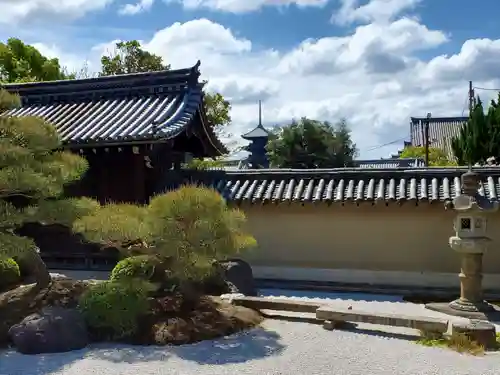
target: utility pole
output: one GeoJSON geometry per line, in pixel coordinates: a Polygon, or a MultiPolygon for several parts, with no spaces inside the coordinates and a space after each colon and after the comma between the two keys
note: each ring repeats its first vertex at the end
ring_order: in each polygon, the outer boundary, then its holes
{"type": "Polygon", "coordinates": [[[472,81],[469,81],[469,116],[470,116],[473,110],[474,102],[475,95],[472,83],[472,81]]]}
{"type": "Polygon", "coordinates": [[[425,122],[424,134],[425,150],[425,167],[429,167],[429,125],[431,117],[431,113],[428,113],[425,122]]]}

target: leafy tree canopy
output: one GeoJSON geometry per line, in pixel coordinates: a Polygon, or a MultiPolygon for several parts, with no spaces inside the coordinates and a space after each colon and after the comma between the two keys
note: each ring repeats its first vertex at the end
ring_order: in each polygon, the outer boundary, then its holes
{"type": "Polygon", "coordinates": [[[101,61],[102,69],[99,75],[104,76],[145,72],[166,70],[170,70],[170,65],[164,64],[161,57],[150,53],[142,49],[139,41],[135,40],[120,42],[116,43],[116,50],[110,55],[101,57],[101,61]]]}
{"type": "MultiPolygon", "coordinates": [[[[450,160],[448,156],[442,149],[434,147],[429,147],[429,166],[453,166],[457,164],[454,160],[450,160]]],[[[420,158],[425,159],[425,147],[411,146],[405,148],[400,155],[400,158],[420,158]]]]}
{"type": "Polygon", "coordinates": [[[357,149],[351,138],[351,134],[346,120],[342,120],[335,125],[327,122],[312,120],[304,117],[297,121],[293,120],[291,124],[274,129],[267,145],[268,156],[272,166],[284,168],[333,168],[349,166],[353,166],[353,160],[357,155],[357,149]]]}
{"type": "Polygon", "coordinates": [[[71,79],[75,78],[75,74],[68,74],[61,66],[57,58],[50,59],[44,56],[33,46],[23,43],[20,39],[14,38],[9,38],[6,43],[0,43],[0,82],[7,83],[46,81],[71,79]]]}
{"type": "Polygon", "coordinates": [[[190,161],[191,162],[185,163],[184,168],[199,170],[205,170],[221,168],[225,165],[224,164],[222,160],[216,159],[217,160],[207,158],[201,159],[195,158],[190,161]]]}

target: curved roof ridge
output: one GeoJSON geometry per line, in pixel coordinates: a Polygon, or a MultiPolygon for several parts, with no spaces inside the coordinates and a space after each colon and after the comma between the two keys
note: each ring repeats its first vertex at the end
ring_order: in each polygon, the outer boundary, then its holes
{"type": "MultiPolygon", "coordinates": [[[[391,175],[396,177],[400,176],[411,175],[446,177],[459,175],[468,171],[470,167],[446,167],[392,168],[369,169],[357,168],[338,168],[316,169],[292,169],[285,168],[255,169],[237,170],[227,171],[228,175],[288,175],[307,176],[322,175],[326,174],[333,175],[351,174],[371,176],[380,175],[391,175]]],[[[496,175],[500,176],[500,167],[474,167],[471,169],[479,174],[483,174],[491,176],[496,175]]]]}
{"type": "Polygon", "coordinates": [[[199,60],[195,65],[189,68],[170,70],[165,70],[150,72],[145,72],[80,79],[51,81],[23,83],[12,83],[0,85],[0,87],[12,93],[18,93],[21,97],[29,99],[31,97],[45,95],[64,95],[86,91],[98,92],[102,90],[140,88],[146,88],[152,86],[169,86],[173,85],[182,86],[193,87],[199,84],[198,79],[200,75],[199,68],[201,63],[199,60]]]}

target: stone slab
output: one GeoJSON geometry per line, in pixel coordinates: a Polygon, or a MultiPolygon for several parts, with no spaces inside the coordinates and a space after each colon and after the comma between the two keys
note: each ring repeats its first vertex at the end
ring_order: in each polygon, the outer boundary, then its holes
{"type": "Polygon", "coordinates": [[[231,300],[233,304],[257,310],[272,310],[307,313],[315,313],[317,310],[322,304],[304,301],[297,301],[286,299],[278,299],[262,297],[252,297],[246,296],[244,297],[236,297],[231,300]]]}
{"type": "Polygon", "coordinates": [[[500,309],[494,305],[490,305],[493,309],[489,311],[483,311],[475,312],[465,311],[459,310],[452,308],[448,302],[442,303],[430,303],[425,305],[426,308],[430,310],[440,312],[449,315],[453,316],[457,316],[466,318],[479,320],[496,322],[500,322],[500,309]]]}
{"type": "Polygon", "coordinates": [[[445,333],[448,329],[448,319],[416,316],[409,316],[397,314],[373,313],[339,308],[327,306],[323,306],[316,310],[316,318],[325,321],[342,321],[374,324],[410,328],[420,330],[445,333]]]}

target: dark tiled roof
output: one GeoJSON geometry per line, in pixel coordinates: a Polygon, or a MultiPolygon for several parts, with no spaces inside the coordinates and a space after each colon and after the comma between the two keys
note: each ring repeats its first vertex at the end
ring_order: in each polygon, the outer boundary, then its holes
{"type": "MultiPolygon", "coordinates": [[[[199,74],[198,64],[191,68],[176,70],[103,77],[89,79],[18,84],[9,84],[3,86],[7,91],[20,94],[22,101],[22,106],[2,114],[10,116],[39,116],[52,123],[58,130],[64,142],[73,144],[106,143],[155,139],[166,139],[174,137],[185,131],[192,121],[204,121],[202,85],[198,82],[199,74]]],[[[213,132],[209,124],[202,124],[214,147],[225,151],[213,132]]]]}
{"type": "MultiPolygon", "coordinates": [[[[429,123],[429,138],[432,147],[436,147],[441,149],[447,153],[451,157],[453,157],[453,153],[451,147],[451,139],[459,134],[459,132],[464,123],[468,120],[468,117],[443,117],[439,118],[430,118],[429,123]]],[[[425,146],[424,135],[424,129],[426,118],[420,118],[412,117],[411,120],[410,130],[411,134],[411,144],[414,146],[425,146]]]]}
{"type": "MultiPolygon", "coordinates": [[[[211,171],[197,172],[183,171],[182,183],[194,182],[210,186],[216,189],[228,200],[237,203],[324,203],[399,202],[432,203],[452,200],[461,190],[460,176],[466,172],[465,168],[424,168],[411,170],[363,170],[357,169],[317,170],[301,170],[273,169],[226,171],[211,171]]],[[[482,180],[480,193],[496,201],[500,195],[500,168],[475,168],[482,180]]]]}
{"type": "Polygon", "coordinates": [[[354,162],[356,167],[366,169],[403,168],[410,168],[423,167],[425,163],[423,159],[415,158],[401,158],[403,159],[395,158],[385,159],[363,160],[358,160],[354,162]]]}
{"type": "Polygon", "coordinates": [[[270,136],[270,132],[266,129],[262,126],[264,125],[259,124],[258,126],[246,133],[240,136],[243,138],[247,140],[251,140],[257,138],[267,138],[270,136]]]}

